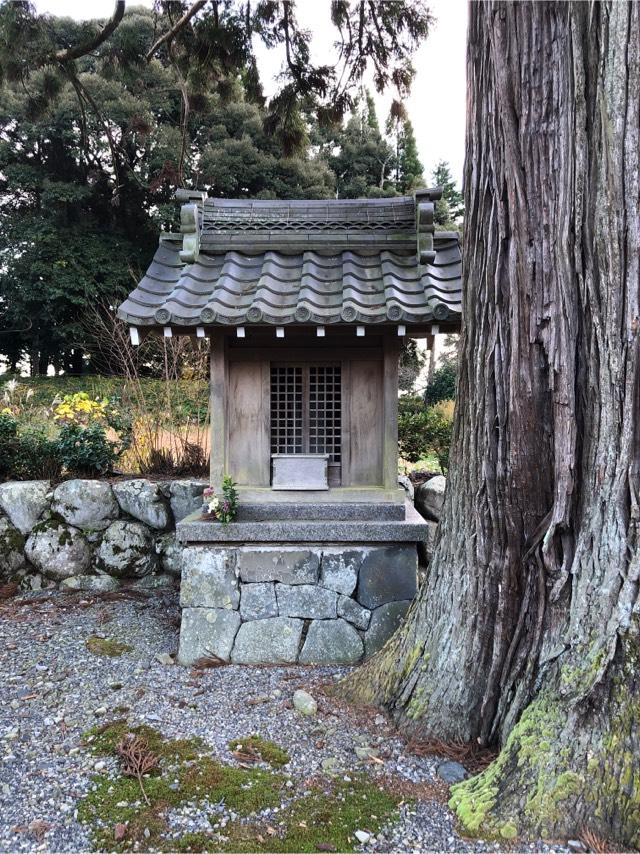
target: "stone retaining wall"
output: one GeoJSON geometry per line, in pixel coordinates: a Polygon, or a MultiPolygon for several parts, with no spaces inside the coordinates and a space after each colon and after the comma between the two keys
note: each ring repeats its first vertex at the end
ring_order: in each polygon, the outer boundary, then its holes
{"type": "Polygon", "coordinates": [[[64,589],[115,590],[123,580],[129,580],[142,587],[153,587],[173,584],[180,575],[182,547],[175,541],[175,523],[201,506],[205,481],[180,480],[155,483],[145,479],[124,480],[111,483],[95,480],[76,479],[63,482],[53,488],[49,481],[19,481],[0,484],[0,583],[17,580],[25,590],[57,585],[64,589]]]}
{"type": "Polygon", "coordinates": [[[183,608],[179,652],[179,662],[187,666],[208,655],[243,664],[272,663],[336,663],[353,664],[377,651],[398,627],[417,591],[417,552],[415,544],[343,544],[306,547],[277,545],[217,547],[202,545],[184,547],[180,602],[183,608]]]}

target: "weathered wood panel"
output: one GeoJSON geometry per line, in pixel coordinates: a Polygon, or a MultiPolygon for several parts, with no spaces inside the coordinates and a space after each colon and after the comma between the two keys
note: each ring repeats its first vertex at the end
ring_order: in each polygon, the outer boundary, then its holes
{"type": "Polygon", "coordinates": [[[383,380],[383,485],[390,489],[398,485],[398,380],[400,348],[400,340],[398,336],[393,337],[389,336],[385,339],[384,347],[383,380]]]}
{"type": "Polygon", "coordinates": [[[382,485],[383,479],[382,465],[383,453],[383,395],[382,390],[383,367],[380,361],[365,361],[355,360],[351,362],[350,377],[349,402],[350,452],[347,482],[343,477],[343,486],[359,486],[382,485]]]}
{"type": "Polygon", "coordinates": [[[269,391],[269,363],[234,362],[229,364],[228,419],[228,470],[238,485],[268,486],[270,479],[270,448],[268,399],[269,391]]]}
{"type": "Polygon", "coordinates": [[[226,354],[226,341],[223,337],[211,340],[210,361],[210,390],[211,430],[210,477],[211,483],[215,488],[220,488],[226,468],[227,448],[227,384],[228,380],[226,354]]]}

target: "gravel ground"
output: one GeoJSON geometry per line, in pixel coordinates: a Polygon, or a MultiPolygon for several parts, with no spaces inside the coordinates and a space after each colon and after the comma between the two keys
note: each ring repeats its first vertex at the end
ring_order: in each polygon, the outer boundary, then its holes
{"type": "MultiPolygon", "coordinates": [[[[77,820],[77,803],[89,790],[94,775],[115,773],[115,760],[95,757],[82,745],[81,734],[97,723],[125,717],[132,726],[147,723],[169,738],[202,737],[222,762],[234,763],[227,742],[257,732],[289,751],[291,760],[284,770],[291,779],[290,791],[294,796],[309,778],[326,773],[345,775],[359,771],[384,776],[424,797],[400,807],[400,818],[359,849],[365,851],[495,851],[498,845],[468,842],[456,833],[453,816],[433,792],[438,758],[412,756],[382,715],[348,709],[323,694],[321,686],[346,673],[344,668],[225,667],[198,672],[160,662],[156,656],[177,650],[179,610],[174,592],[155,592],[147,598],[134,599],[49,592],[0,603],[0,846],[1,851],[87,851],[91,846],[88,829],[77,820]],[[96,634],[129,644],[133,650],[115,658],[98,657],[87,650],[84,640],[96,634]],[[292,694],[299,687],[315,695],[320,707],[315,717],[304,717],[292,708],[292,694]],[[354,749],[367,746],[376,749],[382,762],[358,759],[354,749]]],[[[177,839],[182,832],[210,829],[209,816],[218,810],[223,824],[233,819],[221,805],[188,804],[172,809],[168,822],[177,839]]],[[[541,843],[527,846],[527,850],[553,850],[541,843]]]]}

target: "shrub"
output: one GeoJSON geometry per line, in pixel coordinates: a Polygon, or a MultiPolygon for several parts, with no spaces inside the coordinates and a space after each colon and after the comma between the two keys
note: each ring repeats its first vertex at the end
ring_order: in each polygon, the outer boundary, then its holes
{"type": "Polygon", "coordinates": [[[7,479],[25,480],[30,479],[50,479],[58,476],[61,469],[56,443],[48,438],[43,431],[35,429],[19,432],[17,420],[9,412],[1,412],[0,417],[0,477],[7,479]]]}
{"type": "Polygon", "coordinates": [[[447,401],[432,407],[426,407],[418,396],[408,396],[400,399],[399,404],[398,431],[400,456],[409,462],[415,463],[431,453],[435,454],[442,470],[446,471],[448,467],[453,421],[453,401],[447,401]]]}
{"type": "Polygon", "coordinates": [[[79,475],[104,475],[112,469],[119,453],[119,446],[107,439],[105,428],[99,423],[90,424],[86,426],[74,423],[65,423],[61,428],[60,433],[56,442],[61,462],[70,474],[79,475]]]}
{"type": "Polygon", "coordinates": [[[442,401],[455,399],[456,393],[457,373],[457,369],[455,365],[450,363],[445,363],[433,373],[433,375],[426,388],[424,395],[424,402],[427,406],[431,406],[442,401]]]}

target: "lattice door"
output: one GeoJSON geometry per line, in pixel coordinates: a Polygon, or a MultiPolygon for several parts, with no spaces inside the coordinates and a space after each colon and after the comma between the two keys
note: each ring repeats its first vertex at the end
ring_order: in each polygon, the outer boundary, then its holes
{"type": "Polygon", "coordinates": [[[309,366],[271,366],[271,453],[329,453],[329,471],[330,485],[339,485],[341,477],[342,394],[341,383],[341,366],[337,364],[309,366]]]}
{"type": "Polygon", "coordinates": [[[295,366],[271,367],[271,453],[295,454],[304,452],[303,427],[303,385],[302,368],[295,366]]]}
{"type": "Polygon", "coordinates": [[[342,416],[341,389],[341,366],[311,366],[309,370],[309,453],[328,453],[330,457],[330,463],[341,463],[341,420],[342,416]]]}

